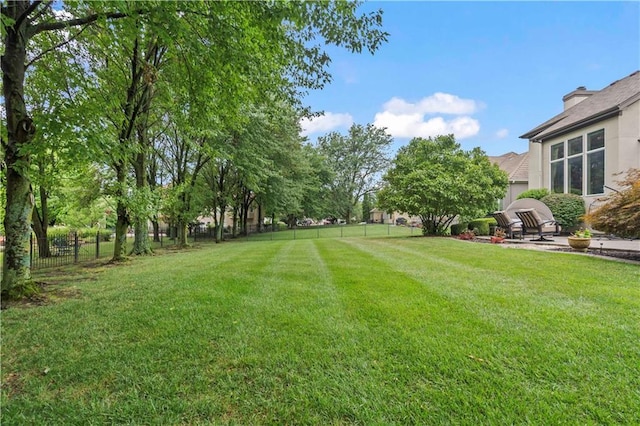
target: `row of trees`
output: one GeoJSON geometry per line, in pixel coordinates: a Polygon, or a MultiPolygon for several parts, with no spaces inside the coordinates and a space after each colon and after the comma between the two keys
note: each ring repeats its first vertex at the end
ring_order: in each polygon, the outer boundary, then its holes
{"type": "MultiPolygon", "coordinates": [[[[268,214],[294,214],[313,207],[334,172],[324,162],[322,151],[304,145],[299,136],[298,120],[305,111],[301,101],[306,90],[321,88],[331,80],[324,44],[335,44],[354,52],[375,51],[388,36],[381,28],[381,11],[361,14],[357,2],[164,2],[148,1],[126,2],[96,1],[65,2],[17,0],[4,2],[1,9],[3,46],[2,67],[6,122],[2,135],[2,155],[6,202],[4,229],[6,236],[1,293],[17,297],[34,290],[30,274],[28,243],[32,225],[37,234],[45,235],[54,215],[49,206],[54,200],[73,200],[79,207],[96,206],[95,211],[115,211],[115,261],[125,256],[126,229],[135,227],[134,254],[147,253],[147,221],[163,213],[177,226],[179,240],[186,242],[186,225],[205,209],[220,214],[229,207],[245,211],[254,201],[268,214]],[[83,181],[79,192],[69,188],[83,181]],[[102,206],[95,200],[101,196],[105,201],[102,206]]],[[[58,202],[70,215],[70,202],[58,202]]],[[[332,149],[331,136],[327,137],[326,150],[332,149]]],[[[349,203],[336,200],[347,212],[349,203]]],[[[355,126],[366,132],[369,127],[355,126]]]]}

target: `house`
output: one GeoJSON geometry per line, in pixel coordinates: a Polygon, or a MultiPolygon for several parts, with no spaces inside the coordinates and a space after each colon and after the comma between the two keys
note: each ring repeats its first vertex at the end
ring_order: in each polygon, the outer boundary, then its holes
{"type": "Polygon", "coordinates": [[[411,216],[407,214],[396,212],[389,213],[383,210],[375,208],[370,211],[369,223],[390,224],[396,224],[396,221],[403,222],[406,224],[413,224],[411,225],[421,224],[421,219],[417,216],[411,216]]]}
{"type": "Polygon", "coordinates": [[[601,90],[588,90],[584,87],[580,87],[564,96],[564,110],[558,114],[519,137],[529,140],[529,189],[546,188],[553,192],[578,194],[583,197],[588,208],[608,193],[617,189],[615,181],[619,179],[618,173],[624,172],[632,168],[640,168],[640,70],[614,82],[601,90]]]}
{"type": "Polygon", "coordinates": [[[499,156],[489,156],[489,160],[496,165],[508,175],[509,182],[506,195],[500,202],[500,210],[504,210],[510,204],[517,199],[517,196],[528,189],[528,177],[529,153],[527,152],[520,154],[514,152],[510,152],[499,156]]]}

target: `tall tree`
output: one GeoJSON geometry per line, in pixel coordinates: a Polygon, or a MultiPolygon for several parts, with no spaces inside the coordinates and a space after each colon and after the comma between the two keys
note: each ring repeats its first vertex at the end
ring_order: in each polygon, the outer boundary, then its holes
{"type": "Polygon", "coordinates": [[[471,217],[484,215],[494,207],[497,200],[504,196],[508,183],[507,175],[491,162],[483,151],[478,148],[465,152],[455,140],[453,134],[429,139],[413,138],[408,145],[400,148],[389,171],[383,176],[384,186],[378,193],[378,205],[389,212],[397,211],[421,217],[423,234],[444,234],[450,224],[457,216],[471,217]]]}
{"type": "Polygon", "coordinates": [[[371,124],[364,126],[355,124],[350,127],[347,135],[342,135],[336,132],[331,133],[318,139],[318,146],[320,151],[324,156],[334,174],[330,189],[331,199],[334,210],[339,216],[350,222],[356,206],[364,195],[377,189],[379,179],[389,163],[388,150],[393,140],[391,136],[383,129],[377,128],[371,124]]]}
{"type": "MultiPolygon", "coordinates": [[[[30,156],[27,148],[37,128],[28,113],[24,95],[24,79],[31,39],[46,32],[79,27],[77,31],[68,35],[76,38],[85,26],[98,21],[111,21],[111,25],[103,25],[94,35],[104,39],[105,44],[116,41],[108,30],[115,19],[125,18],[138,23],[140,16],[155,12],[144,23],[174,40],[174,58],[185,67],[181,78],[191,80],[191,91],[203,91],[202,96],[209,99],[208,107],[214,107],[219,123],[240,122],[240,106],[253,102],[271,92],[275,98],[299,102],[301,94],[311,88],[320,88],[330,80],[328,69],[329,58],[322,47],[323,43],[343,46],[354,53],[366,49],[373,53],[388,35],[381,30],[381,11],[363,14],[357,12],[360,2],[102,2],[94,1],[64,2],[58,5],[70,15],[52,11],[53,1],[8,0],[1,8],[5,51],[2,58],[3,86],[7,118],[7,138],[2,142],[6,167],[7,201],[5,220],[6,244],[3,270],[2,293],[20,295],[26,287],[31,286],[28,245],[33,204],[29,176],[30,156]],[[194,76],[208,77],[210,84],[199,86],[194,76]]],[[[120,183],[118,200],[123,200],[128,188],[129,156],[113,151],[109,153],[116,156],[116,176],[120,183]]],[[[128,122],[115,137],[119,141],[129,141],[135,122],[128,122]]],[[[126,206],[121,204],[118,208],[118,229],[122,230],[127,224],[126,206]]],[[[47,52],[43,52],[37,59],[45,58],[47,52]]],[[[60,46],[53,46],[49,51],[55,51],[60,46]]],[[[208,119],[209,128],[215,123],[208,119]]]]}
{"type": "MultiPolygon", "coordinates": [[[[112,19],[121,18],[127,15],[126,11],[107,10],[89,13],[73,18],[59,18],[51,12],[54,1],[45,1],[14,0],[5,2],[0,8],[0,18],[2,22],[2,35],[5,49],[1,59],[1,67],[3,74],[3,89],[6,117],[7,139],[2,141],[2,146],[6,168],[6,207],[4,220],[6,239],[3,266],[2,291],[3,295],[17,297],[37,290],[31,279],[29,263],[29,243],[33,205],[29,172],[31,161],[28,147],[36,132],[36,127],[25,103],[25,89],[24,85],[27,65],[40,57],[31,58],[28,54],[30,48],[29,43],[35,36],[52,31],[91,24],[99,19],[112,19]]],[[[50,48],[55,51],[61,45],[50,48]]]]}
{"type": "Polygon", "coordinates": [[[362,205],[362,221],[369,222],[371,210],[374,208],[376,199],[375,198],[375,193],[367,193],[363,196],[362,205]]]}

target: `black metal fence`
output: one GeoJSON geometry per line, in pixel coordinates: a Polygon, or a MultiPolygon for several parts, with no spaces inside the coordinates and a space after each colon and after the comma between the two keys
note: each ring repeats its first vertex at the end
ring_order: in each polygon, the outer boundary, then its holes
{"type": "MultiPolygon", "coordinates": [[[[113,233],[108,231],[102,231],[90,234],[74,232],[62,235],[55,235],[40,239],[34,234],[31,235],[30,244],[30,266],[32,270],[61,266],[74,263],[85,262],[101,258],[113,257],[114,247],[113,233]]],[[[170,229],[162,229],[157,234],[149,233],[149,241],[152,248],[159,248],[176,244],[175,232],[171,235],[170,229]]],[[[188,238],[189,242],[206,239],[215,237],[213,235],[209,236],[208,233],[200,233],[195,230],[188,238]]],[[[0,238],[0,265],[4,254],[4,238],[0,238]]],[[[133,242],[133,234],[128,234],[127,239],[127,249],[131,249],[133,242]]],[[[2,272],[2,268],[0,268],[0,279],[2,272]]]]}
{"type": "MultiPolygon", "coordinates": [[[[30,248],[30,265],[32,270],[54,267],[111,257],[114,251],[114,235],[107,230],[90,234],[74,232],[62,235],[58,234],[40,240],[32,233],[30,248]]],[[[318,238],[369,237],[380,236],[406,236],[417,235],[421,232],[418,228],[381,224],[363,224],[361,225],[335,225],[288,228],[282,225],[266,225],[261,227],[249,226],[247,230],[237,229],[235,233],[230,229],[225,229],[223,236],[225,240],[238,239],[246,241],[287,240],[318,238]]],[[[176,228],[164,227],[156,233],[150,231],[148,235],[150,245],[153,249],[172,246],[178,242],[176,228]]],[[[216,236],[215,228],[206,226],[190,226],[188,230],[187,243],[214,241],[216,236]]],[[[4,239],[0,237],[0,265],[4,254],[4,239]]],[[[127,236],[127,250],[131,249],[133,242],[133,234],[127,236]]],[[[0,279],[3,271],[0,267],[0,279]]]]}

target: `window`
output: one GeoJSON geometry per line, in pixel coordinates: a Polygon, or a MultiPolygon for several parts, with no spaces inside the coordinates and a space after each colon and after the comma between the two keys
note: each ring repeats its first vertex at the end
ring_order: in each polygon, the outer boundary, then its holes
{"type": "Polygon", "coordinates": [[[605,143],[604,136],[604,128],[586,135],[586,137],[580,136],[550,146],[550,188],[553,193],[570,193],[578,195],[585,195],[600,194],[604,192],[604,164],[605,156],[604,147],[605,143]]]}
{"type": "Polygon", "coordinates": [[[588,181],[587,195],[604,193],[604,163],[605,159],[604,144],[604,130],[600,130],[587,135],[587,183],[588,181]]]}
{"type": "Polygon", "coordinates": [[[551,146],[551,191],[555,192],[564,193],[564,142],[551,146]]]}
{"type": "Polygon", "coordinates": [[[579,195],[583,195],[583,138],[581,136],[571,139],[567,142],[568,148],[568,157],[567,161],[568,167],[568,192],[574,194],[579,195]]]}

